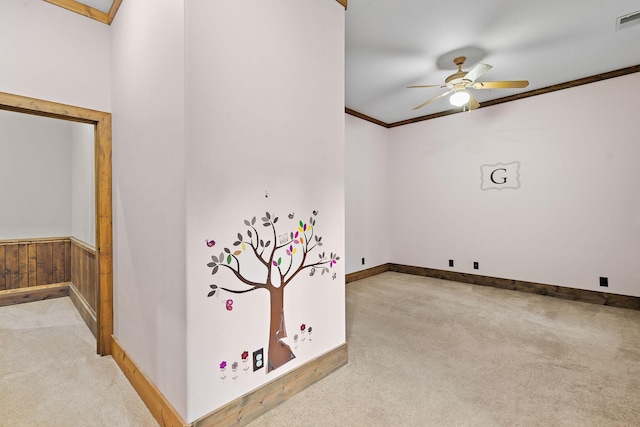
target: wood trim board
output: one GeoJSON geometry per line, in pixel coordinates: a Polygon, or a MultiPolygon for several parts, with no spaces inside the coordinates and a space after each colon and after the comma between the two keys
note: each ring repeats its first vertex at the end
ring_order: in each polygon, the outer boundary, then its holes
{"type": "Polygon", "coordinates": [[[69,296],[76,309],[84,321],[87,326],[95,337],[97,337],[97,321],[96,317],[95,312],[90,305],[83,296],[73,283],[69,283],[69,296]]]}
{"type": "Polygon", "coordinates": [[[293,370],[247,394],[232,401],[215,411],[193,422],[192,427],[237,426],[243,426],[248,424],[297,393],[330,374],[348,363],[348,343],[343,344],[293,370]]]}
{"type": "Polygon", "coordinates": [[[272,381],[232,401],[220,408],[189,424],[184,421],[180,415],[148,377],[143,373],[122,347],[117,338],[112,337],[112,356],[161,427],[206,427],[236,425],[241,426],[248,424],[297,393],[335,371],[348,363],[348,344],[344,343],[339,346],[272,381]]]}
{"type": "Polygon", "coordinates": [[[49,299],[69,296],[69,287],[70,283],[60,283],[56,284],[51,284],[32,287],[7,290],[0,293],[0,307],[17,304],[44,300],[49,299]]]}
{"type": "Polygon", "coordinates": [[[98,328],[97,345],[97,352],[103,356],[111,353],[111,337],[113,333],[113,299],[112,286],[113,278],[112,233],[112,146],[111,117],[110,113],[64,104],[7,93],[0,91],[0,109],[17,112],[91,124],[95,129],[96,206],[96,235],[99,300],[96,312],[98,328]]]}
{"type": "Polygon", "coordinates": [[[120,368],[161,427],[183,427],[190,426],[182,418],[160,391],[146,375],[141,371],[137,365],[124,350],[116,338],[112,336],[112,357],[120,368]]]}
{"type": "MultiPolygon", "coordinates": [[[[487,107],[515,100],[571,88],[582,85],[640,72],[640,64],[600,74],[553,85],[509,96],[499,98],[482,102],[479,108],[487,107]]],[[[349,108],[345,108],[345,113],[362,119],[386,128],[391,128],[433,119],[459,113],[462,111],[458,108],[418,117],[406,120],[390,123],[386,123],[379,120],[356,111],[349,108]]]]}
{"type": "Polygon", "coordinates": [[[73,0],[44,0],[47,2],[60,7],[98,21],[108,25],[111,21],[115,15],[111,16],[111,13],[106,13],[102,11],[89,6],[80,2],[73,0]]]}
{"type": "Polygon", "coordinates": [[[538,283],[512,279],[501,278],[422,267],[411,266],[401,264],[390,263],[346,275],[346,283],[369,277],[389,271],[435,278],[463,283],[485,286],[530,293],[583,302],[603,305],[640,311],[640,297],[631,296],[587,290],[555,285],[538,283]]]}
{"type": "Polygon", "coordinates": [[[345,277],[345,282],[348,283],[377,275],[390,270],[391,264],[385,264],[374,267],[347,274],[345,277]]]}

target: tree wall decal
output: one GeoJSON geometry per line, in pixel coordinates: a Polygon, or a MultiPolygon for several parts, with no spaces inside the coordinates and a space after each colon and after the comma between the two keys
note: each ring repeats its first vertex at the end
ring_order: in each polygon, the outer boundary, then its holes
{"type": "Polygon", "coordinates": [[[315,217],[318,212],[314,211],[307,224],[299,220],[296,230],[282,235],[278,235],[275,225],[278,221],[278,217],[268,212],[261,218],[263,227],[267,228],[270,236],[266,241],[255,227],[257,220],[255,216],[250,220],[243,220],[247,229],[245,234],[237,233],[237,240],[233,243],[234,251],[226,246],[221,254],[212,256],[212,261],[206,265],[212,268],[213,275],[225,269],[229,270],[245,288],[238,290],[212,284],[208,297],[212,296],[219,291],[241,294],[262,289],[268,291],[270,296],[270,317],[267,373],[296,358],[293,351],[282,339],[287,337],[284,314],[284,291],[297,275],[306,269],[312,277],[320,270],[320,275],[327,274],[340,258],[336,253],[331,252],[327,258],[325,251],[320,253],[314,262],[308,258],[310,252],[323,245],[322,237],[315,234],[315,217]],[[259,280],[250,279],[241,267],[253,261],[262,266],[259,280]],[[276,243],[278,237],[280,241],[276,243]]]}

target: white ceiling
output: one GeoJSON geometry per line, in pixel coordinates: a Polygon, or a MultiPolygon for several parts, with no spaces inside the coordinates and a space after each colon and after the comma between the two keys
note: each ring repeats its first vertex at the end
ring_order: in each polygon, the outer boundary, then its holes
{"type": "Polygon", "coordinates": [[[86,5],[94,8],[103,12],[108,13],[110,10],[112,6],[113,2],[113,0],[81,0],[80,2],[86,5]]]}
{"type": "MultiPolygon", "coordinates": [[[[453,109],[447,99],[443,98],[416,111],[411,109],[446,90],[438,88],[406,89],[407,85],[440,84],[457,69],[451,61],[451,69],[439,69],[437,63],[440,56],[454,57],[449,52],[472,46],[487,53],[479,62],[494,66],[477,81],[514,80],[529,80],[530,84],[526,89],[474,90],[479,101],[494,99],[608,72],[640,64],[640,25],[632,25],[620,31],[616,29],[617,17],[640,11],[640,0],[541,0],[531,1],[509,0],[460,0],[447,2],[428,0],[349,0],[346,15],[346,107],[359,113],[389,124],[453,109]]],[[[468,71],[475,64],[466,62],[463,70],[468,71]]],[[[630,88],[639,96],[640,88],[630,88]]]]}

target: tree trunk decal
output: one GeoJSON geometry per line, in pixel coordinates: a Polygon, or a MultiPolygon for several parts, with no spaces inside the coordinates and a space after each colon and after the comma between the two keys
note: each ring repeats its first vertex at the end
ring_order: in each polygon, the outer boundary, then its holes
{"type": "MultiPolygon", "coordinates": [[[[267,212],[262,219],[263,227],[270,229],[271,240],[265,240],[255,227],[257,219],[245,220],[246,232],[237,234],[238,239],[233,243],[234,251],[226,246],[221,254],[212,256],[212,261],[206,265],[212,269],[213,276],[224,268],[230,270],[238,281],[243,285],[244,289],[233,289],[212,284],[208,297],[214,296],[219,290],[235,294],[241,294],[261,289],[267,290],[270,295],[270,313],[268,349],[267,372],[274,370],[295,358],[293,351],[282,339],[287,337],[284,313],[284,294],[286,288],[298,274],[305,270],[313,277],[319,270],[321,276],[329,272],[341,257],[331,252],[327,258],[325,252],[319,253],[316,261],[308,260],[309,252],[323,245],[322,238],[315,233],[315,218],[318,211],[314,211],[308,222],[299,221],[296,230],[280,236],[280,242],[276,244],[277,234],[275,225],[279,218],[267,212]],[[259,281],[250,280],[242,273],[241,266],[242,257],[252,257],[265,267],[264,279],[259,281]]],[[[215,242],[207,241],[208,247],[213,247],[215,242]]],[[[289,218],[294,217],[290,213],[289,218]]]]}

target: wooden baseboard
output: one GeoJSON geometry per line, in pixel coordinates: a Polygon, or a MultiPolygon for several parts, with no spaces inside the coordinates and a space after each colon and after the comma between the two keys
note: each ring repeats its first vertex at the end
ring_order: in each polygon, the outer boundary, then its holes
{"type": "Polygon", "coordinates": [[[97,337],[97,321],[95,312],[90,306],[86,300],[78,290],[74,284],[69,284],[69,296],[76,309],[96,339],[97,337]]]}
{"type": "Polygon", "coordinates": [[[385,264],[352,273],[346,274],[345,278],[345,282],[348,283],[358,280],[377,275],[390,270],[391,263],[385,264]]]}
{"type": "Polygon", "coordinates": [[[62,283],[36,286],[31,287],[6,290],[0,292],[0,306],[4,306],[37,301],[55,298],[64,297],[69,295],[69,282],[62,283]]]}
{"type": "Polygon", "coordinates": [[[249,393],[234,400],[226,405],[194,422],[193,427],[233,426],[243,426],[248,424],[297,393],[348,363],[348,344],[344,343],[338,347],[249,393]]]}
{"type": "Polygon", "coordinates": [[[187,427],[189,426],[181,417],[156,386],[152,383],[123,349],[116,338],[112,336],[111,348],[112,350],[112,356],[133,387],[141,398],[156,420],[163,427],[187,427]]]}
{"type": "Polygon", "coordinates": [[[186,423],[153,383],[143,373],[123,349],[116,338],[112,336],[112,356],[116,362],[154,417],[162,427],[205,427],[235,425],[242,426],[251,422],[305,388],[318,381],[348,363],[348,345],[345,343],[253,391],[232,401],[215,411],[190,424],[186,423]]]}
{"type": "Polygon", "coordinates": [[[390,264],[390,271],[436,278],[464,283],[493,287],[543,295],[559,298],[635,310],[640,310],[640,297],[628,296],[573,288],[560,286],[486,276],[442,270],[396,264],[390,264]]]}

